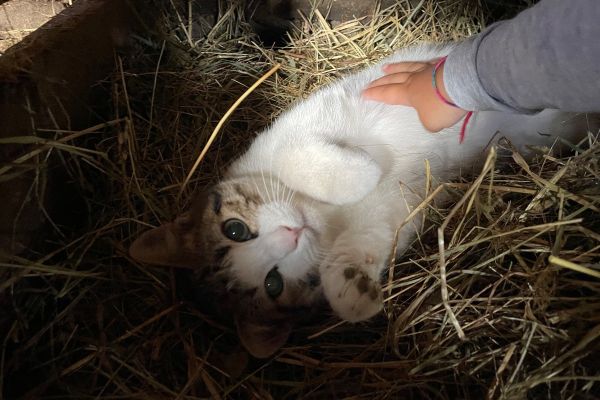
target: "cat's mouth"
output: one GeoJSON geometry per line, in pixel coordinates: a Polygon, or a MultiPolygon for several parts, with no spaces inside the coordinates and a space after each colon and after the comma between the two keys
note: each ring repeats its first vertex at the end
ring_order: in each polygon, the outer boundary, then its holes
{"type": "Polygon", "coordinates": [[[319,235],[319,230],[315,228],[316,223],[312,219],[310,213],[306,210],[302,208],[298,208],[299,214],[300,214],[301,230],[299,234],[299,239],[302,237],[306,237],[306,233],[309,232],[315,235],[319,235]]]}

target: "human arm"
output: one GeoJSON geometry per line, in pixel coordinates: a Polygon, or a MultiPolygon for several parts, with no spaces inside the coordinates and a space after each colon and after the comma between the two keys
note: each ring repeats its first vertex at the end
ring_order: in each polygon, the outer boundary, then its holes
{"type": "Polygon", "coordinates": [[[544,0],[523,11],[514,18],[494,24],[480,34],[461,43],[449,54],[445,64],[445,88],[450,98],[460,107],[470,110],[491,110],[529,113],[548,108],[580,112],[600,111],[600,3],[596,0],[578,0],[572,1],[544,0]]]}
{"type": "MultiPolygon", "coordinates": [[[[445,64],[438,73],[444,77],[438,80],[438,86],[443,94],[460,107],[467,110],[492,110],[527,113],[546,108],[555,108],[567,111],[600,111],[600,23],[600,4],[595,0],[579,0],[571,2],[556,0],[546,0],[523,12],[513,19],[494,24],[480,34],[458,44],[448,56],[445,64]]],[[[420,63],[423,67],[410,73],[395,76],[409,84],[397,81],[392,87],[384,79],[393,80],[394,71],[374,82],[363,92],[365,97],[393,104],[413,105],[421,116],[429,115],[433,121],[422,121],[426,127],[438,128],[453,125],[453,119],[446,116],[452,110],[435,102],[435,94],[431,85],[430,71],[431,65],[420,63]],[[428,91],[431,101],[412,104],[407,100],[417,95],[416,90],[428,91]]],[[[416,63],[398,63],[397,66],[416,63]]]]}

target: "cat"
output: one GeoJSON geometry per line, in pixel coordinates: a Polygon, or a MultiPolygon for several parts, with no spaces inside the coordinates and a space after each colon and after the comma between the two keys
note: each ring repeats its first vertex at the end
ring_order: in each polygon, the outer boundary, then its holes
{"type": "Polygon", "coordinates": [[[352,322],[367,320],[382,310],[383,298],[380,279],[393,250],[400,254],[408,248],[420,222],[420,215],[396,232],[399,226],[424,197],[426,185],[425,159],[429,162],[432,177],[443,181],[473,172],[485,157],[485,151],[499,136],[506,136],[519,150],[528,145],[552,145],[558,134],[567,138],[587,131],[571,114],[547,110],[531,116],[493,112],[477,112],[468,124],[465,143],[459,144],[460,123],[437,134],[426,133],[413,108],[387,105],[361,98],[361,91],[372,81],[382,76],[382,64],[391,62],[432,60],[447,55],[453,44],[417,46],[399,51],[375,65],[341,79],[319,90],[294,105],[257,136],[246,152],[229,167],[223,179],[198,199],[193,207],[173,221],[144,233],[130,246],[130,257],[142,263],[193,268],[201,272],[232,312],[241,342],[255,357],[268,357],[285,344],[292,329],[294,318],[324,300],[340,318],[352,322]]]}

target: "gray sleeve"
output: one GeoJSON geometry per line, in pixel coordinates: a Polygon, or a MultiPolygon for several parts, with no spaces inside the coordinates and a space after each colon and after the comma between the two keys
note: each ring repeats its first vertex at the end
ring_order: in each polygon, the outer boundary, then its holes
{"type": "Polygon", "coordinates": [[[514,18],[494,24],[480,34],[461,43],[449,54],[444,67],[444,84],[450,99],[462,108],[469,110],[492,110],[530,113],[546,108],[560,109],[566,111],[587,112],[600,111],[600,0],[543,0],[534,6],[522,12],[514,18]]]}

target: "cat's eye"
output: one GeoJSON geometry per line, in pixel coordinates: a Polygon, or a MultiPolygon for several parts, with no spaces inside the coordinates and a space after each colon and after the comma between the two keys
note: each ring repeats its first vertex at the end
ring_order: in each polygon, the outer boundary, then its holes
{"type": "Polygon", "coordinates": [[[265,279],[264,284],[265,290],[268,296],[274,299],[278,297],[282,292],[284,287],[283,279],[281,275],[278,271],[277,265],[268,273],[265,279]]]}
{"type": "Polygon", "coordinates": [[[253,238],[249,228],[245,223],[238,219],[230,219],[225,221],[222,227],[223,234],[229,239],[238,242],[243,242],[253,238]]]}

